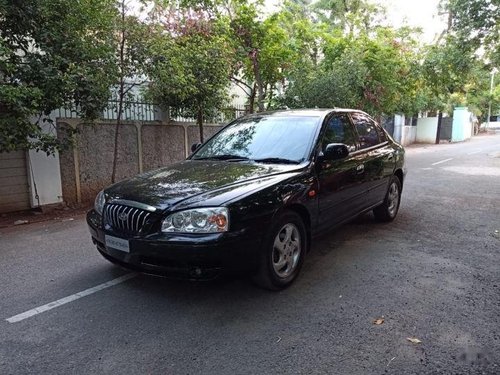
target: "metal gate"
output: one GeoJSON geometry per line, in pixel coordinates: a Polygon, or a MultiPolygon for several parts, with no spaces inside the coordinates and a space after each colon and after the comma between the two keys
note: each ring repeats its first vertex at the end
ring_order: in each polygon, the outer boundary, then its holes
{"type": "Polygon", "coordinates": [[[388,117],[382,116],[381,120],[381,124],[384,129],[392,136],[394,136],[394,132],[395,122],[394,116],[388,117]]]}
{"type": "Polygon", "coordinates": [[[26,153],[25,151],[15,151],[17,152],[4,153],[0,153],[0,213],[2,213],[30,209],[30,198],[28,178],[27,172],[26,153]]]}
{"type": "Polygon", "coordinates": [[[442,120],[441,126],[439,140],[444,140],[451,141],[452,137],[452,128],[453,118],[451,117],[443,117],[442,120]]]}

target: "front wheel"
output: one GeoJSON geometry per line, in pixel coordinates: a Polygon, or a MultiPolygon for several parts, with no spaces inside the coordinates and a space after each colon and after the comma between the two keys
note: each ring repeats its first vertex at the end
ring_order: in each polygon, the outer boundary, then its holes
{"type": "Polygon", "coordinates": [[[300,271],[305,255],[307,247],[307,242],[305,226],[300,216],[294,212],[291,211],[281,214],[274,224],[269,236],[262,249],[258,272],[253,280],[260,286],[272,290],[280,290],[289,286],[296,278],[300,271]]]}
{"type": "Polygon", "coordinates": [[[398,177],[392,176],[390,181],[388,190],[385,197],[384,202],[373,210],[374,215],[377,220],[385,222],[389,222],[394,220],[398,212],[400,204],[401,196],[401,183],[398,177]]]}

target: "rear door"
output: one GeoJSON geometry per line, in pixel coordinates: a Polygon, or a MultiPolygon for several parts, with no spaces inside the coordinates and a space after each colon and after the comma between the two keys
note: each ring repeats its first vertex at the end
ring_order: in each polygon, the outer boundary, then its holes
{"type": "Polygon", "coordinates": [[[318,167],[318,172],[319,192],[318,196],[319,212],[319,221],[320,227],[325,228],[330,227],[352,217],[358,211],[363,192],[362,185],[362,173],[357,169],[360,163],[361,156],[356,153],[358,147],[357,142],[357,135],[347,113],[335,113],[325,121],[325,127],[321,141],[321,152],[325,150],[326,146],[331,143],[344,143],[348,148],[350,153],[346,158],[334,161],[323,161],[318,167]]]}
{"type": "Polygon", "coordinates": [[[394,150],[384,131],[380,128],[376,122],[364,113],[354,112],[350,114],[358,135],[359,151],[362,161],[359,167],[363,169],[363,186],[365,197],[363,210],[379,203],[383,200],[387,191],[388,181],[394,170],[395,160],[393,154],[394,150]]]}

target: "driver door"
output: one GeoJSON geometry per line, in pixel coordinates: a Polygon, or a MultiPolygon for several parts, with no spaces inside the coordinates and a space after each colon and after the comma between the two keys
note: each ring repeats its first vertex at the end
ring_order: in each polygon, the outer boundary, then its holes
{"type": "Polygon", "coordinates": [[[363,191],[362,184],[364,171],[357,168],[361,163],[361,156],[356,152],[358,148],[356,133],[348,115],[344,113],[336,113],[326,121],[325,129],[323,137],[321,141],[321,151],[324,151],[327,145],[331,143],[342,143],[346,145],[350,153],[346,158],[332,161],[324,161],[318,166],[319,170],[318,174],[319,190],[318,198],[319,210],[319,226],[323,228],[327,228],[340,223],[352,217],[358,212],[363,191]]]}

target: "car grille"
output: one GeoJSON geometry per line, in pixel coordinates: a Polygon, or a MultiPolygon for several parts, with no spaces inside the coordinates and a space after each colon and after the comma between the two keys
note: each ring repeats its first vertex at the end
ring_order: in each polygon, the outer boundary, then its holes
{"type": "Polygon", "coordinates": [[[118,204],[107,204],[104,208],[104,223],[111,226],[115,231],[130,234],[138,234],[142,229],[151,213],[151,212],[136,208],[118,204]]]}

